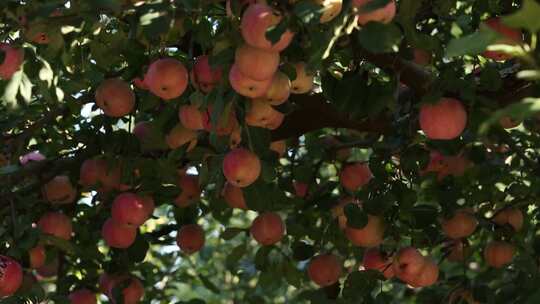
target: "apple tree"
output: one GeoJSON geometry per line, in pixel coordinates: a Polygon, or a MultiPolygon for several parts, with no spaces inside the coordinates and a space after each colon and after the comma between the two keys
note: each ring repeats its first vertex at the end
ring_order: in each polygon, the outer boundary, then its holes
{"type": "Polygon", "coordinates": [[[540,3],[535,0],[119,0],[0,0],[0,303],[190,303],[538,303],[540,278],[540,165],[540,53],[538,46],[540,3]]]}

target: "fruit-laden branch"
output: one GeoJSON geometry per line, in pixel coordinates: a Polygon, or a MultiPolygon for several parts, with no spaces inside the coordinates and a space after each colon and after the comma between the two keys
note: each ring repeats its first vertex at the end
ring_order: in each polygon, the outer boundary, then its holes
{"type": "MultiPolygon", "coordinates": [[[[297,137],[303,134],[323,128],[345,128],[374,133],[386,133],[390,128],[390,121],[383,119],[374,119],[362,122],[352,121],[343,113],[339,112],[336,108],[326,101],[322,94],[300,95],[291,96],[290,101],[294,102],[298,107],[286,117],[282,125],[272,133],[272,139],[277,140],[297,137]]],[[[359,47],[354,47],[357,60],[367,60],[384,70],[399,73],[401,81],[414,91],[418,101],[424,95],[429,92],[435,80],[435,76],[424,68],[395,54],[373,54],[359,47]]],[[[491,100],[500,107],[519,101],[525,97],[532,96],[536,93],[534,85],[528,82],[517,79],[513,77],[504,77],[500,91],[478,91],[479,95],[491,100]]]]}
{"type": "Polygon", "coordinates": [[[306,133],[326,127],[335,128],[344,128],[356,130],[383,134],[389,131],[389,126],[388,121],[379,117],[370,120],[362,121],[355,121],[348,118],[346,114],[339,112],[333,105],[326,101],[322,94],[316,94],[312,95],[294,95],[289,98],[297,107],[293,112],[285,116],[284,121],[280,127],[272,132],[272,139],[277,140],[286,139],[300,136],[306,133]]]}

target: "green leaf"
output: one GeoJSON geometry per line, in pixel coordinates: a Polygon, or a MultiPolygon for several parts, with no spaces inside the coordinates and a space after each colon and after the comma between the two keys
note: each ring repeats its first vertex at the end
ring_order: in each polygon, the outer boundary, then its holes
{"type": "Polygon", "coordinates": [[[247,230],[240,228],[232,227],[227,229],[221,233],[221,238],[223,238],[225,240],[230,240],[242,232],[244,232],[247,230]]]}
{"type": "Polygon", "coordinates": [[[369,293],[373,290],[379,285],[378,280],[380,280],[382,276],[380,272],[371,270],[369,271],[355,271],[350,273],[345,282],[343,289],[343,298],[351,300],[359,300],[369,295],[369,293]]]}
{"type": "Polygon", "coordinates": [[[481,124],[478,131],[481,135],[487,133],[491,126],[497,124],[499,120],[503,117],[507,116],[515,120],[520,121],[532,116],[536,113],[540,111],[540,98],[526,98],[518,103],[514,103],[502,109],[497,111],[487,120],[481,124]]]}
{"type": "Polygon", "coordinates": [[[414,227],[419,228],[423,228],[432,224],[436,222],[438,213],[437,209],[433,206],[427,205],[417,205],[412,208],[411,212],[414,223],[413,222],[414,227]]]}
{"type": "Polygon", "coordinates": [[[518,11],[513,14],[508,16],[502,17],[502,21],[509,26],[516,28],[524,28],[528,30],[532,33],[537,33],[540,29],[540,5],[537,1],[533,0],[524,0],[522,6],[518,11]]]}
{"type": "Polygon", "coordinates": [[[75,252],[75,248],[72,243],[66,240],[50,235],[46,234],[42,234],[40,237],[41,241],[45,242],[44,243],[52,245],[69,254],[73,254],[75,252]]]}
{"type": "Polygon", "coordinates": [[[394,23],[386,24],[375,22],[370,22],[359,31],[358,38],[361,45],[367,50],[374,53],[392,52],[397,50],[398,46],[403,38],[402,32],[400,30],[394,23]]]}
{"type": "Polygon", "coordinates": [[[198,277],[206,288],[212,292],[216,294],[220,294],[221,293],[219,288],[212,282],[211,282],[209,278],[199,273],[198,276],[198,277]]]}
{"type": "Polygon", "coordinates": [[[344,208],[344,212],[347,218],[347,226],[358,229],[360,229],[366,226],[368,222],[368,216],[358,205],[350,203],[352,204],[347,204],[344,208]]]}
{"type": "Polygon", "coordinates": [[[149,244],[141,234],[138,234],[134,243],[127,249],[127,253],[129,257],[131,262],[135,263],[139,263],[143,261],[145,259],[147,252],[149,248],[149,244]]]}
{"type": "Polygon", "coordinates": [[[295,260],[302,261],[306,260],[310,258],[315,254],[315,250],[313,246],[305,243],[303,242],[297,242],[293,245],[292,249],[293,253],[293,257],[295,260]]]}
{"type": "Polygon", "coordinates": [[[489,30],[482,30],[474,33],[457,39],[451,40],[447,48],[445,56],[449,58],[466,55],[476,55],[486,50],[487,47],[492,44],[497,40],[499,36],[496,32],[489,30]]]}

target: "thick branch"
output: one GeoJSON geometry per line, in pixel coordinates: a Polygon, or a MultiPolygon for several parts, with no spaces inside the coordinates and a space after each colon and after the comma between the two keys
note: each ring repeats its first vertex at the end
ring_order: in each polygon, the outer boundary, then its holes
{"type": "Polygon", "coordinates": [[[386,133],[389,129],[389,125],[386,120],[376,119],[365,121],[355,121],[348,118],[346,114],[339,112],[333,105],[326,101],[322,94],[316,94],[312,95],[294,95],[289,99],[296,104],[297,108],[291,113],[286,116],[282,125],[277,129],[272,132],[272,140],[278,140],[296,137],[300,136],[311,131],[323,128],[344,128],[367,132],[386,133]]]}

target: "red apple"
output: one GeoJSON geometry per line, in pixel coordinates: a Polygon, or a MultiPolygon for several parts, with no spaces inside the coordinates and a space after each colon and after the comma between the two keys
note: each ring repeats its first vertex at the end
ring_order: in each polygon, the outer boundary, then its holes
{"type": "Polygon", "coordinates": [[[462,209],[455,212],[455,213],[451,218],[443,220],[441,224],[443,231],[449,238],[454,239],[465,238],[472,234],[475,230],[478,224],[477,220],[473,214],[467,210],[462,209]]]}
{"type": "Polygon", "coordinates": [[[112,219],[117,223],[125,225],[137,227],[143,224],[148,218],[148,210],[144,207],[145,205],[141,197],[133,193],[127,192],[118,195],[113,202],[111,211],[112,219]]]}
{"type": "Polygon", "coordinates": [[[235,64],[240,73],[251,79],[258,81],[268,80],[273,77],[277,70],[280,62],[280,57],[279,52],[266,50],[257,48],[244,44],[236,49],[235,56],[235,64]]]}
{"type": "Polygon", "coordinates": [[[382,273],[386,279],[390,279],[390,278],[394,277],[394,273],[392,265],[392,261],[382,252],[376,248],[371,248],[366,250],[363,257],[363,267],[368,270],[371,269],[376,270],[382,273]]]}
{"type": "Polygon", "coordinates": [[[410,282],[411,281],[420,274],[423,267],[426,261],[425,259],[417,249],[413,247],[406,247],[399,250],[394,259],[392,267],[396,276],[400,279],[406,282],[410,282]]]}
{"type": "Polygon", "coordinates": [[[281,36],[279,40],[274,44],[266,38],[267,31],[281,22],[282,18],[281,14],[265,4],[257,3],[249,6],[243,14],[240,27],[241,29],[242,36],[247,44],[257,48],[279,52],[285,49],[290,43],[294,35],[290,30],[286,30],[281,36]]]}
{"type": "Polygon", "coordinates": [[[426,259],[422,268],[419,274],[410,281],[405,281],[409,284],[414,287],[425,287],[430,286],[436,283],[438,279],[439,273],[439,267],[434,261],[430,259],[426,259]]]}
{"type": "Polygon", "coordinates": [[[209,57],[206,55],[201,55],[195,59],[195,64],[194,62],[193,68],[190,74],[192,84],[203,92],[208,93],[212,90],[214,86],[220,82],[222,75],[222,71],[221,67],[217,67],[211,68],[209,61],[209,57]]]}
{"type": "Polygon", "coordinates": [[[29,250],[29,256],[30,268],[36,269],[41,267],[45,265],[46,259],[46,253],[45,249],[43,245],[38,245],[35,247],[29,250]]]}
{"type": "Polygon", "coordinates": [[[187,88],[188,82],[188,74],[187,70],[181,62],[172,58],[164,58],[155,61],[150,65],[144,79],[145,83],[153,94],[167,101],[181,96],[187,88]]]}
{"type": "Polygon", "coordinates": [[[4,52],[4,60],[0,64],[0,79],[9,80],[13,75],[13,74],[19,70],[23,62],[24,58],[24,50],[20,49],[5,43],[0,43],[0,52],[4,52]]]}
{"type": "Polygon", "coordinates": [[[22,268],[18,262],[11,258],[6,256],[0,255],[0,298],[12,295],[18,290],[22,283],[23,275],[22,268]]]}
{"type": "Polygon", "coordinates": [[[243,74],[235,63],[231,68],[229,72],[229,81],[232,87],[237,93],[246,97],[253,98],[261,97],[265,95],[271,86],[273,79],[271,78],[264,80],[258,80],[252,79],[243,74]]]}
{"type": "Polygon", "coordinates": [[[184,174],[179,177],[178,185],[181,190],[180,195],[176,198],[175,203],[178,207],[184,208],[187,207],[196,201],[200,199],[201,191],[199,184],[198,176],[196,175],[184,174]]]}
{"type": "Polygon", "coordinates": [[[76,190],[71,183],[69,177],[64,175],[60,175],[55,177],[43,186],[42,191],[43,197],[53,205],[68,204],[73,203],[77,195],[77,191],[76,190]]]}
{"type": "Polygon", "coordinates": [[[259,215],[252,223],[250,231],[255,240],[260,244],[264,246],[272,245],[278,242],[282,239],[285,234],[285,227],[283,222],[281,218],[278,214],[271,212],[267,212],[259,215]]]}
{"type": "Polygon", "coordinates": [[[345,166],[342,170],[339,176],[341,185],[347,190],[353,192],[358,190],[369,182],[371,179],[373,177],[368,165],[365,163],[353,163],[345,166]]]}
{"type": "Polygon", "coordinates": [[[368,223],[364,227],[360,229],[354,228],[348,226],[345,228],[345,232],[346,236],[354,245],[362,247],[374,247],[380,245],[383,241],[384,237],[385,225],[382,218],[377,216],[368,215],[368,223]]]}
{"type": "Polygon", "coordinates": [[[284,118],[284,114],[276,110],[270,105],[258,99],[251,100],[249,109],[246,114],[245,120],[248,125],[257,127],[266,128],[271,130],[275,129],[280,126],[284,118]]]}
{"type": "Polygon", "coordinates": [[[250,185],[257,180],[261,171],[261,164],[259,158],[255,154],[248,150],[243,148],[237,148],[230,151],[225,157],[223,163],[223,172],[227,180],[231,185],[242,188],[250,185]]]}
{"type": "Polygon", "coordinates": [[[492,241],[485,247],[484,252],[484,258],[487,264],[492,267],[496,268],[500,268],[508,264],[512,261],[515,250],[515,247],[511,244],[507,242],[501,241],[492,241]]]}
{"type": "Polygon", "coordinates": [[[369,22],[373,22],[390,23],[396,15],[396,4],[394,0],[391,0],[386,6],[370,11],[365,11],[364,7],[374,1],[372,0],[353,0],[353,4],[358,10],[357,16],[359,25],[364,25],[369,22]]]}
{"type": "Polygon", "coordinates": [[[37,225],[42,232],[42,233],[49,234],[62,239],[67,240],[71,239],[72,230],[72,226],[71,219],[62,213],[56,212],[50,212],[43,215],[38,222],[37,225]]]}
{"type": "Polygon", "coordinates": [[[241,188],[237,187],[234,186],[228,183],[226,183],[223,189],[223,196],[228,205],[232,208],[237,208],[247,210],[248,208],[244,198],[243,192],[241,188]]]}
{"type": "Polygon", "coordinates": [[[121,117],[127,115],[134,109],[135,103],[135,95],[129,85],[129,84],[122,80],[117,78],[112,78],[103,81],[96,90],[95,97],[97,106],[104,111],[105,115],[112,117],[121,117]]]}
{"type": "Polygon", "coordinates": [[[437,103],[431,104],[425,104],[421,106],[419,119],[420,121],[420,127],[427,137],[431,139],[444,140],[450,140],[459,137],[466,127],[467,121],[467,113],[463,105],[459,100],[451,98],[442,98],[437,103]]]}
{"type": "Polygon", "coordinates": [[[124,249],[130,247],[135,241],[137,232],[137,228],[119,223],[110,217],[108,220],[106,220],[102,227],[102,236],[108,246],[115,248],[119,248],[124,249]]]}
{"type": "Polygon", "coordinates": [[[71,304],[95,304],[97,303],[96,294],[91,291],[87,289],[80,289],[74,291],[70,293],[69,298],[71,304]]]}
{"type": "Polygon", "coordinates": [[[263,97],[259,98],[259,100],[267,103],[271,105],[278,105],[282,104],[287,101],[290,95],[292,83],[287,75],[279,71],[274,74],[271,85],[267,92],[263,97]]]}
{"type": "Polygon", "coordinates": [[[342,265],[339,259],[335,255],[331,254],[324,254],[313,257],[310,262],[307,271],[310,278],[313,282],[322,287],[330,286],[336,283],[339,279],[342,273],[342,265]]]}
{"type": "Polygon", "coordinates": [[[203,229],[199,225],[195,224],[190,224],[182,226],[178,233],[176,240],[177,244],[183,252],[189,255],[199,251],[204,245],[205,241],[205,237],[203,229]]]}

